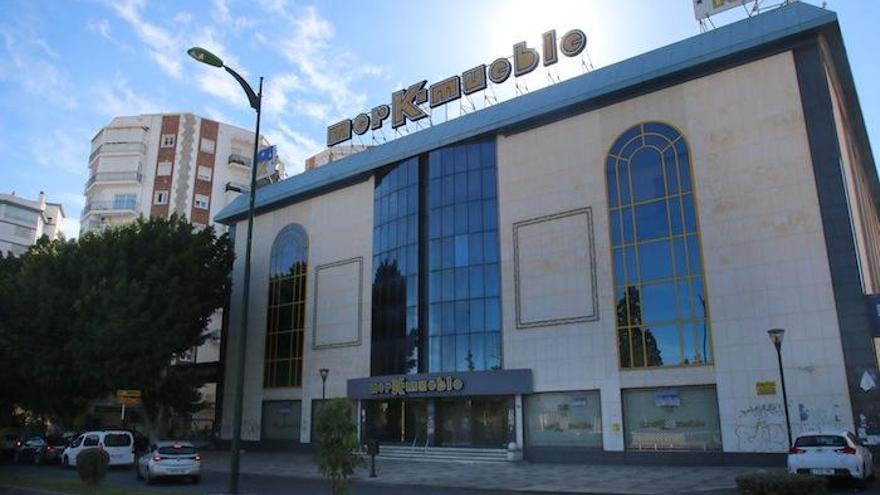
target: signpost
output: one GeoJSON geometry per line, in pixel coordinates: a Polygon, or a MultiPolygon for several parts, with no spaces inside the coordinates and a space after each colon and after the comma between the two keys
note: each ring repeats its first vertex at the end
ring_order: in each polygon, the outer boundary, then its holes
{"type": "Polygon", "coordinates": [[[116,402],[122,406],[121,415],[121,421],[124,426],[125,414],[125,410],[126,406],[133,406],[141,404],[141,397],[142,393],[141,390],[132,390],[120,389],[116,391],[116,402]]]}

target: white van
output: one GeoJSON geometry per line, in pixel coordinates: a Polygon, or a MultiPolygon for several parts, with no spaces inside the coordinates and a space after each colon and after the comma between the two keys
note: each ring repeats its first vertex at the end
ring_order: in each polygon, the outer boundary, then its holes
{"type": "Polygon", "coordinates": [[[102,430],[85,432],[76,437],[69,447],[67,447],[62,455],[62,465],[69,467],[77,466],[76,457],[84,450],[90,448],[100,448],[106,451],[110,457],[109,465],[133,466],[135,460],[133,435],[129,431],[121,430],[102,430]]]}

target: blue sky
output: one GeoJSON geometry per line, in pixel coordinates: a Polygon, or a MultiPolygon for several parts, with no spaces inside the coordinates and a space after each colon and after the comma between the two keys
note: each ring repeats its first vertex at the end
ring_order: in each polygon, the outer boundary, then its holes
{"type": "MultiPolygon", "coordinates": [[[[193,44],[209,48],[253,82],[261,75],[266,76],[263,133],[278,146],[291,174],[301,170],[303,159],[323,148],[326,125],[389,101],[391,92],[423,79],[434,82],[500,56],[510,56],[513,44],[522,40],[539,49],[541,33],[554,28],[560,35],[571,28],[582,28],[589,38],[586,62],[597,68],[700,33],[689,0],[599,0],[579,1],[449,0],[437,4],[400,1],[361,2],[334,0],[309,3],[280,0],[125,1],[7,0],[0,11],[0,137],[0,191],[33,198],[43,189],[51,201],[61,201],[70,219],[64,230],[70,235],[77,235],[91,137],[115,116],[157,112],[192,112],[252,129],[254,118],[239,87],[226,73],[191,61],[184,51],[193,44]]],[[[876,148],[880,142],[880,64],[876,64],[876,26],[880,25],[880,1],[827,0],[827,7],[838,13],[870,137],[876,148]]],[[[581,60],[562,58],[552,71],[563,79],[582,73],[581,60]]],[[[539,70],[523,80],[532,91],[547,83],[547,75],[539,70]]],[[[717,26],[746,16],[741,8],[716,17],[717,26]]],[[[455,116],[458,106],[449,104],[433,121],[455,116]]],[[[512,82],[497,91],[502,99],[516,92],[512,82]]]]}

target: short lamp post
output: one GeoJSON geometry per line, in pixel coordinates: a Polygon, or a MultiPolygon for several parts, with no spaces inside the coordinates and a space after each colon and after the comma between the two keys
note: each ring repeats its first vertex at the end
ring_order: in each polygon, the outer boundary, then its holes
{"type": "Polygon", "coordinates": [[[326,400],[326,381],[328,377],[329,373],[329,369],[325,368],[321,368],[319,371],[321,379],[322,379],[322,400],[326,400]]]}
{"type": "Polygon", "coordinates": [[[791,448],[792,444],[792,439],[790,421],[786,388],[781,353],[781,349],[784,336],[785,330],[781,328],[776,328],[768,330],[768,334],[776,350],[780,377],[782,392],[785,418],[786,422],[786,429],[788,441],[788,447],[791,448]]]}
{"type": "Polygon", "coordinates": [[[239,487],[239,478],[241,435],[243,408],[244,364],[246,353],[250,280],[251,252],[256,184],[256,170],[259,145],[261,108],[263,77],[259,80],[259,92],[255,93],[247,81],[234,70],[224,65],[221,59],[209,51],[199,47],[192,47],[187,52],[191,57],[200,62],[215,67],[225,69],[241,86],[247,95],[250,105],[256,112],[256,125],[250,183],[246,247],[244,265],[244,278],[242,288],[242,305],[241,330],[235,374],[233,431],[230,462],[229,493],[237,495],[239,487]]]}

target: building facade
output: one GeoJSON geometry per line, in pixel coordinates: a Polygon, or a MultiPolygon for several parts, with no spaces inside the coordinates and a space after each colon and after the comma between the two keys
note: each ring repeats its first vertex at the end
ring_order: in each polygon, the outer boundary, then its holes
{"type": "MultiPolygon", "coordinates": [[[[212,217],[249,186],[255,133],[234,126],[188,113],[158,114],[118,117],[96,134],[92,141],[89,165],[90,176],[85,186],[86,203],[81,216],[81,233],[87,233],[149,217],[168,217],[173,214],[184,217],[196,226],[213,225],[212,217]]],[[[194,418],[192,428],[207,432],[213,429],[214,414],[221,347],[220,335],[222,312],[218,311],[207,326],[205,342],[177,360],[181,362],[197,366],[208,382],[201,392],[207,408],[194,418]]],[[[114,406],[104,412],[110,417],[118,416],[114,406]]],[[[284,176],[283,162],[278,164],[278,175],[284,176]]],[[[264,139],[260,145],[268,146],[264,139]]]]}
{"type": "MultiPolygon", "coordinates": [[[[360,438],[411,446],[517,448],[532,460],[580,460],[690,452],[693,459],[788,451],[780,375],[767,329],[786,328],[782,351],[792,433],[828,428],[852,430],[871,444],[880,444],[880,396],[875,342],[880,335],[868,303],[880,284],[880,187],[835,14],[803,3],[794,3],[391,141],[258,191],[245,368],[243,440],[310,444],[312,415],[324,394],[319,370],[327,368],[326,397],[346,397],[356,404],[360,438]]],[[[227,341],[231,349],[241,344],[242,256],[236,258],[227,341]]],[[[240,198],[216,217],[239,231],[246,229],[246,203],[240,198]]],[[[224,401],[223,438],[232,435],[232,393],[224,401]]],[[[231,388],[236,362],[230,352],[226,384],[231,388]]],[[[244,236],[236,236],[236,252],[244,252],[244,236]]]]}
{"type": "Polygon", "coordinates": [[[51,240],[57,239],[62,233],[62,227],[65,216],[61,203],[46,203],[44,192],[40,192],[37,200],[28,200],[13,194],[0,194],[0,253],[5,254],[10,253],[15,256],[21,255],[40,238],[45,235],[51,240]]]}

